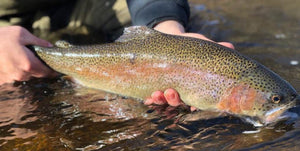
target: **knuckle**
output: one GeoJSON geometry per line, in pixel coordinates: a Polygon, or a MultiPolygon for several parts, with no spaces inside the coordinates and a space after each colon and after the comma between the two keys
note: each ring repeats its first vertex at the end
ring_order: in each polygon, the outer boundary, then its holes
{"type": "Polygon", "coordinates": [[[13,33],[15,33],[19,34],[23,33],[26,29],[22,28],[24,27],[18,26],[12,26],[11,29],[13,33]]]}
{"type": "Polygon", "coordinates": [[[28,62],[30,61],[25,61],[22,65],[22,69],[26,72],[30,72],[31,71],[33,67],[32,63],[28,62]]]}
{"type": "Polygon", "coordinates": [[[14,79],[17,81],[24,81],[28,80],[28,77],[26,73],[25,72],[21,72],[16,74],[15,75],[14,79]]]}

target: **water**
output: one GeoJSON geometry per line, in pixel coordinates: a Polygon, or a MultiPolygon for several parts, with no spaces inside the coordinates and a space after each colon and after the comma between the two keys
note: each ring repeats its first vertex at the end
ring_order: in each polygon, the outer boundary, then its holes
{"type": "MultiPolygon", "coordinates": [[[[129,150],[271,150],[300,150],[300,120],[285,121],[269,127],[261,128],[256,128],[244,122],[238,118],[223,114],[207,112],[201,112],[191,113],[169,107],[165,109],[159,107],[152,109],[138,101],[99,91],[92,90],[76,86],[65,80],[59,79],[34,79],[29,82],[0,85],[0,150],[129,150]]],[[[288,81],[300,92],[300,64],[300,45],[299,41],[300,33],[300,1],[294,0],[275,0],[271,1],[253,0],[234,1],[224,0],[211,0],[201,1],[191,0],[192,16],[190,30],[194,32],[200,32],[217,41],[231,41],[240,52],[257,60],[271,69],[288,81]]],[[[300,108],[294,108],[294,112],[298,113],[300,108]]]]}

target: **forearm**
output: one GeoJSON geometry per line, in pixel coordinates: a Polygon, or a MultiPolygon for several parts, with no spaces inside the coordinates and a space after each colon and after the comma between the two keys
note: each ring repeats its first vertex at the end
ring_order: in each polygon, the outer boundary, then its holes
{"type": "Polygon", "coordinates": [[[171,20],[177,21],[185,27],[187,26],[188,21],[190,13],[189,8],[189,6],[187,0],[127,0],[127,2],[131,17],[134,26],[135,25],[145,25],[152,28],[159,23],[164,21],[171,20]]]}

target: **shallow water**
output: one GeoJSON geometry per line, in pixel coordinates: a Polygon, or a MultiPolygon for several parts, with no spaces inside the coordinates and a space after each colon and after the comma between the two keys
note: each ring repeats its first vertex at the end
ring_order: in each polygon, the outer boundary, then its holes
{"type": "MultiPolygon", "coordinates": [[[[165,110],[158,109],[154,110],[144,105],[138,101],[99,91],[92,90],[72,85],[68,81],[60,79],[35,79],[28,82],[0,85],[0,150],[133,150],[252,150],[300,150],[300,120],[287,121],[276,124],[275,126],[257,129],[250,124],[245,123],[238,118],[217,113],[203,112],[190,113],[180,110],[173,110],[169,107],[165,110]],[[249,134],[245,132],[255,132],[249,134]],[[180,114],[174,117],[176,113],[180,114]]],[[[300,61],[300,45],[299,41],[300,33],[300,1],[294,0],[275,0],[271,1],[253,0],[232,1],[226,0],[209,0],[203,1],[191,0],[192,16],[190,30],[196,32],[200,32],[217,41],[231,41],[240,52],[257,60],[271,69],[288,81],[300,92],[300,65],[296,63],[300,61]]],[[[294,112],[298,113],[300,108],[295,108],[294,112]]]]}

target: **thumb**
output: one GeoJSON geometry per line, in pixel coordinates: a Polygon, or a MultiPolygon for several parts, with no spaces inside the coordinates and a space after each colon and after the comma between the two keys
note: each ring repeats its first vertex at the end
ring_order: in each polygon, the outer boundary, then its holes
{"type": "Polygon", "coordinates": [[[191,37],[200,39],[213,42],[211,39],[209,39],[205,36],[201,34],[195,33],[184,33],[180,35],[184,36],[191,37]]]}
{"type": "Polygon", "coordinates": [[[56,73],[58,72],[56,72],[52,69],[51,69],[41,62],[28,48],[24,47],[25,50],[28,57],[31,62],[31,66],[30,67],[26,72],[32,73],[30,74],[34,77],[42,78],[40,77],[53,77],[59,74],[56,73]]]}
{"type": "Polygon", "coordinates": [[[234,45],[232,43],[226,42],[218,42],[218,44],[219,44],[232,49],[235,49],[234,45]]]}
{"type": "Polygon", "coordinates": [[[30,33],[29,31],[24,28],[22,28],[20,32],[20,43],[24,45],[36,45],[46,47],[52,47],[53,45],[49,42],[45,40],[39,38],[30,33]]]}

